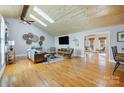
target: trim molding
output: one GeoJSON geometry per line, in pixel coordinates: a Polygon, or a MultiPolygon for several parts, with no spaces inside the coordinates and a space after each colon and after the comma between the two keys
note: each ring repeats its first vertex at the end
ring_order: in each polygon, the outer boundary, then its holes
{"type": "Polygon", "coordinates": [[[5,70],[6,64],[4,64],[0,71],[0,80],[5,70]]]}
{"type": "Polygon", "coordinates": [[[16,55],[16,57],[20,57],[27,56],[26,54],[20,54],[16,55]]]}
{"type": "Polygon", "coordinates": [[[112,59],[108,60],[113,63],[114,63],[116,62],[112,59]]]}
{"type": "MultiPolygon", "coordinates": [[[[116,62],[115,63],[114,59],[110,59],[110,63],[111,62],[115,64],[116,62]]],[[[120,63],[124,65],[124,63],[122,62],[120,63]]]]}

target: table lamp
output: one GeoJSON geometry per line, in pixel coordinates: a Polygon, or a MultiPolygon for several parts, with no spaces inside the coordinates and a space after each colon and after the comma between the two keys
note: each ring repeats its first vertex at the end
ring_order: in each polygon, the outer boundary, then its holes
{"type": "Polygon", "coordinates": [[[15,45],[15,41],[13,39],[12,41],[8,41],[8,45],[10,46],[10,50],[13,51],[13,46],[15,45]]]}

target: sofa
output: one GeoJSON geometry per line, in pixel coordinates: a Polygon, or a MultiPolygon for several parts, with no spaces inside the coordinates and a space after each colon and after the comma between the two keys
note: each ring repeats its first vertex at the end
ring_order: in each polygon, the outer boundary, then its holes
{"type": "Polygon", "coordinates": [[[35,48],[31,49],[28,49],[27,52],[27,58],[31,60],[31,61],[35,63],[42,62],[45,60],[44,54],[45,56],[45,54],[42,50],[42,48],[35,48]]]}
{"type": "Polygon", "coordinates": [[[74,49],[72,48],[62,48],[57,50],[59,51],[57,52],[58,54],[68,58],[70,59],[73,53],[74,49]]]}

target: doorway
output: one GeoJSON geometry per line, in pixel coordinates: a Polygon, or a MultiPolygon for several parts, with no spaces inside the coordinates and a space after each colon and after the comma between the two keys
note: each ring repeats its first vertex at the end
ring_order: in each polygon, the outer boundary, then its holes
{"type": "Polygon", "coordinates": [[[108,61],[109,59],[109,34],[108,33],[104,33],[102,34],[94,34],[88,35],[84,37],[84,42],[85,54],[88,54],[89,58],[88,56],[89,59],[92,55],[92,59],[94,55],[96,57],[97,56],[100,62],[101,59],[103,63],[103,60],[108,61]]]}

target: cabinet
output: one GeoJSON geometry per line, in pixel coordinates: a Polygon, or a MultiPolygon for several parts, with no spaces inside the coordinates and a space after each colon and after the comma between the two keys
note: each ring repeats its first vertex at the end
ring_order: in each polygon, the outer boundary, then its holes
{"type": "Polygon", "coordinates": [[[7,60],[8,58],[8,64],[11,63],[15,62],[15,55],[16,55],[15,51],[8,51],[8,55],[7,53],[8,56],[7,60]]]}

